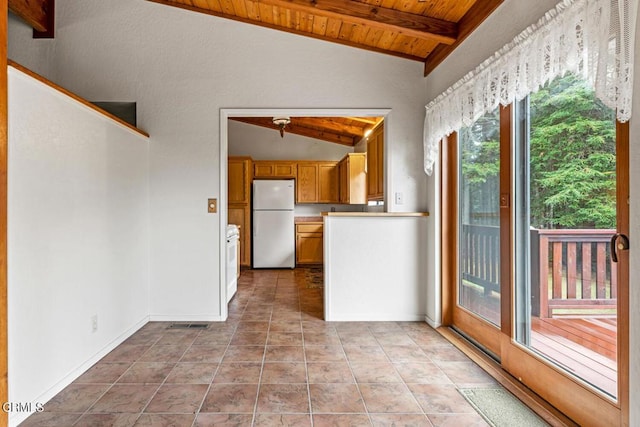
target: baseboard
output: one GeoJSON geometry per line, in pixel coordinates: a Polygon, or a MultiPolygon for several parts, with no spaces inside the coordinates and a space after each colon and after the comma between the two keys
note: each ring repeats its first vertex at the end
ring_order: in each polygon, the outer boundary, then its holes
{"type": "Polygon", "coordinates": [[[435,329],[440,328],[438,327],[442,326],[441,322],[437,322],[433,320],[427,316],[425,316],[424,319],[425,322],[430,326],[435,329]]]}
{"type": "Polygon", "coordinates": [[[222,322],[227,319],[223,319],[218,315],[169,315],[155,314],[149,316],[149,321],[158,322],[222,322]]]}
{"type": "Polygon", "coordinates": [[[396,321],[401,322],[415,322],[417,321],[422,322],[425,318],[424,314],[408,314],[386,313],[353,314],[343,313],[337,314],[333,313],[325,313],[325,321],[334,321],[341,322],[339,321],[358,322],[392,322],[396,321]]]}
{"type": "Polygon", "coordinates": [[[92,366],[132,335],[149,321],[149,316],[144,316],[141,320],[121,334],[116,338],[106,345],[99,351],[59,381],[53,386],[30,403],[29,407],[34,409],[34,411],[28,412],[19,412],[10,414],[9,421],[9,426],[12,427],[18,425],[35,412],[36,407],[47,402],[78,378],[92,366]]]}

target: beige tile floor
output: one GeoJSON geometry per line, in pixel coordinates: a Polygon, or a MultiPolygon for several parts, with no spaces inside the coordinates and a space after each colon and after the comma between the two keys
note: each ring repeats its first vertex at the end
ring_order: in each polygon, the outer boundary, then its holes
{"type": "Polygon", "coordinates": [[[44,412],[31,416],[21,426],[317,426],[483,426],[487,425],[456,389],[464,387],[498,387],[493,379],[423,322],[323,322],[322,317],[322,290],[307,269],[246,271],[241,276],[238,292],[230,304],[228,321],[213,323],[205,330],[168,329],[169,323],[148,323],[45,405],[44,412]]]}

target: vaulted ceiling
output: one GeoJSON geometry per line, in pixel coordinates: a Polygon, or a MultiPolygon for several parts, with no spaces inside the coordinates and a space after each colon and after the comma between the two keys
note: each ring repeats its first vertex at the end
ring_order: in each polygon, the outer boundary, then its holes
{"type": "MultiPolygon", "coordinates": [[[[356,144],[380,123],[383,121],[383,117],[290,117],[291,122],[285,126],[284,130],[285,138],[287,133],[295,134],[315,139],[352,147],[356,144]]],[[[279,131],[279,127],[273,123],[273,117],[233,117],[232,120],[273,129],[274,133],[279,131]]]]}
{"type": "Polygon", "coordinates": [[[154,2],[297,34],[423,62],[426,75],[448,56],[469,34],[501,4],[503,0],[148,0],[154,2]]]}
{"type": "MultiPolygon", "coordinates": [[[[479,25],[501,4],[503,0],[147,0],[154,2],[297,34],[423,62],[425,76],[439,64],[479,25]]],[[[35,29],[34,37],[53,37],[55,0],[8,0],[9,9],[21,17],[35,29]]]]}
{"type": "MultiPolygon", "coordinates": [[[[153,2],[243,22],[408,59],[423,62],[425,76],[439,64],[479,25],[501,4],[503,0],[147,0],[153,2]]],[[[284,132],[296,134],[343,145],[352,146],[365,136],[365,132],[373,128],[383,118],[329,117],[292,117],[284,132]]],[[[9,9],[20,16],[34,28],[34,37],[53,37],[55,0],[9,0],[9,9]]],[[[270,117],[235,117],[234,120],[279,130],[270,117]]]]}

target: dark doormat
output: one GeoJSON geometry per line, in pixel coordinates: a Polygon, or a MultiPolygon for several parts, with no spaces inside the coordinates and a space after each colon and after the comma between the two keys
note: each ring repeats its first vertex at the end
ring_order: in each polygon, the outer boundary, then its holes
{"type": "Polygon", "coordinates": [[[459,389],[460,392],[465,398],[485,419],[487,423],[494,427],[511,427],[515,426],[522,427],[545,427],[549,425],[513,395],[504,389],[492,389],[459,389]]]}

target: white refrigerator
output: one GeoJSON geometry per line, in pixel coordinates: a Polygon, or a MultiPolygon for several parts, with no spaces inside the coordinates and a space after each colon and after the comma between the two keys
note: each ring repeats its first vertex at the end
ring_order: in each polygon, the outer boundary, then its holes
{"type": "Polygon", "coordinates": [[[253,180],[253,233],[252,237],[253,257],[253,268],[295,268],[295,245],[294,212],[295,192],[294,180],[253,180]]]}

